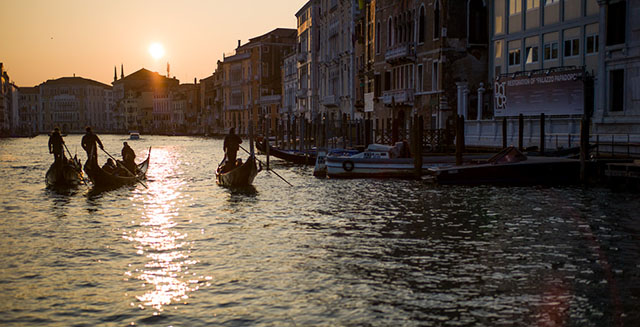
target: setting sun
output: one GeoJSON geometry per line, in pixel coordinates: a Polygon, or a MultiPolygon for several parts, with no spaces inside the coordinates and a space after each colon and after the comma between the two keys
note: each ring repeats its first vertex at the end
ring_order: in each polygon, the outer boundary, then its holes
{"type": "Polygon", "coordinates": [[[149,52],[154,59],[159,59],[163,57],[165,53],[164,47],[159,43],[154,43],[149,46],[149,52]]]}

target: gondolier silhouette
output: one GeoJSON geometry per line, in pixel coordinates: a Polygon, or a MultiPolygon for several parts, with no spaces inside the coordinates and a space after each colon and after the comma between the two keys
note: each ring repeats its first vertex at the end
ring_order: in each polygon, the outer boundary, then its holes
{"type": "Polygon", "coordinates": [[[136,172],[137,167],[135,162],[135,158],[136,156],[134,150],[129,146],[127,142],[123,142],[123,149],[122,147],[121,153],[125,167],[130,171],[135,174],[136,172]]]}
{"type": "Polygon", "coordinates": [[[97,152],[96,143],[101,148],[99,149],[104,149],[103,145],[97,135],[93,133],[91,127],[86,127],[86,132],[81,141],[81,146],[86,152],[89,159],[93,160],[97,163],[97,152]]]}
{"type": "Polygon", "coordinates": [[[50,137],[48,142],[49,152],[54,155],[54,162],[58,163],[63,161],[64,155],[63,147],[64,141],[61,135],[58,127],[56,127],[52,133],[50,137]]]}
{"type": "Polygon", "coordinates": [[[236,163],[237,153],[242,142],[242,140],[239,136],[235,134],[235,127],[230,127],[229,134],[225,136],[223,146],[227,160],[227,162],[236,163]]]}

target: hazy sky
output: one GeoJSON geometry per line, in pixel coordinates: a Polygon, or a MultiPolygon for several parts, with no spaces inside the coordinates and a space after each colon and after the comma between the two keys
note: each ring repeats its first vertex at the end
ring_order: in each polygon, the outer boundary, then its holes
{"type": "Polygon", "coordinates": [[[209,76],[215,69],[217,60],[222,60],[223,54],[234,50],[239,39],[244,44],[251,38],[264,34],[278,27],[295,28],[296,22],[295,13],[309,0],[153,0],[0,0],[0,59],[12,80],[19,86],[33,86],[50,79],[75,75],[108,84],[113,81],[113,70],[116,65],[120,77],[120,64],[124,64],[125,76],[143,67],[166,75],[166,62],[170,63],[171,76],[176,76],[182,83],[192,83],[195,78],[199,79],[209,76]],[[149,52],[150,45],[155,42],[162,44],[165,50],[164,58],[154,59],[149,52]]]}

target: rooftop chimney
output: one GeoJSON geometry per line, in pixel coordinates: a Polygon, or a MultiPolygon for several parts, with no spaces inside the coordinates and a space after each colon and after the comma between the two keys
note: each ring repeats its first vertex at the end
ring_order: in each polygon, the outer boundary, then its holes
{"type": "Polygon", "coordinates": [[[238,49],[241,45],[241,40],[238,40],[238,49]]]}

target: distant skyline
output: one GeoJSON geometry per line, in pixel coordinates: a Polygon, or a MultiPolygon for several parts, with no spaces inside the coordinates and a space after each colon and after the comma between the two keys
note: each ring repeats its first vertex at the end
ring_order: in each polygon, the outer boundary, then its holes
{"type": "Polygon", "coordinates": [[[114,66],[120,79],[120,66],[124,66],[125,76],[143,68],[165,75],[168,61],[171,74],[186,84],[210,76],[216,68],[216,62],[223,59],[223,54],[235,50],[239,39],[244,44],[251,38],[264,34],[276,28],[296,28],[295,13],[309,0],[273,0],[223,1],[219,0],[153,1],[135,1],[123,0],[101,1],[71,0],[22,0],[18,1],[0,0],[3,13],[0,28],[3,32],[0,41],[0,59],[13,82],[20,87],[34,86],[51,79],[73,76],[83,77],[107,84],[113,82],[114,66]],[[157,43],[163,47],[164,53],[158,52],[157,43]],[[150,47],[156,44],[151,52],[150,47]]]}

